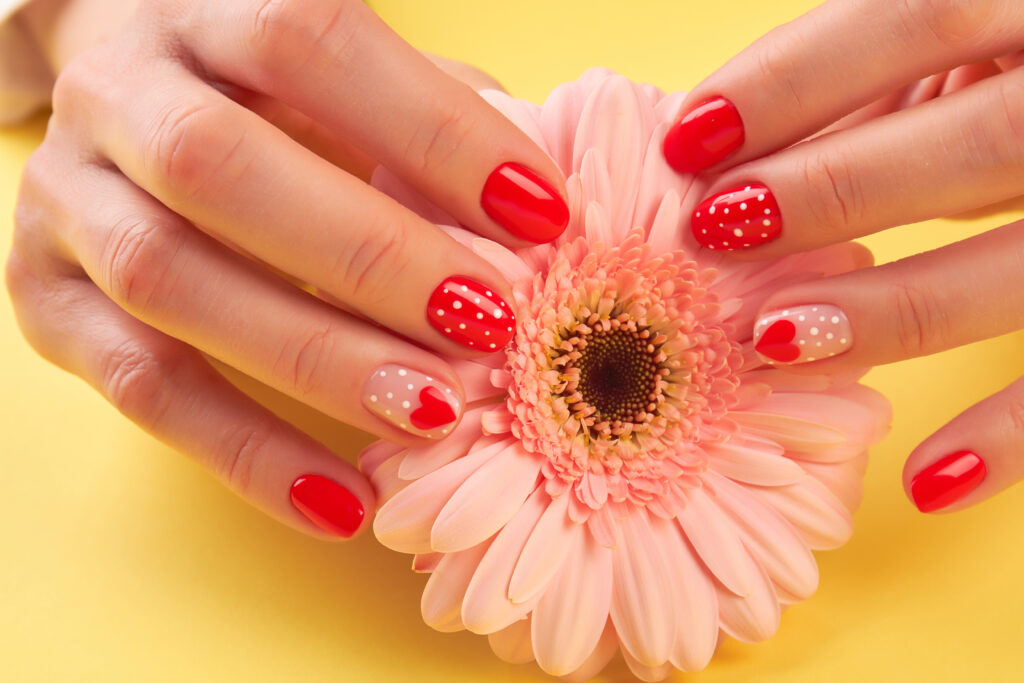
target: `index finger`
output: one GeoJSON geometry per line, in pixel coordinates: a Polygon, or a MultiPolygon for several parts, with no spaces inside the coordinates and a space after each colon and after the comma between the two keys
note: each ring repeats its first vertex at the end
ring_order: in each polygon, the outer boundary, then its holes
{"type": "Polygon", "coordinates": [[[682,103],[680,117],[664,138],[665,159],[680,173],[696,173],[710,168],[716,172],[796,143],[852,112],[913,81],[958,66],[998,57],[1018,50],[1024,40],[1024,24],[1019,17],[1019,3],[1012,0],[831,0],[798,18],[767,33],[697,86],[682,103]]]}
{"type": "Polygon", "coordinates": [[[189,15],[175,19],[185,42],[202,64],[217,76],[282,100],[316,120],[336,130],[466,226],[504,243],[549,242],[564,232],[569,217],[562,175],[553,161],[529,137],[466,85],[447,75],[397,35],[360,0],[244,0],[240,2],[194,3],[189,15]]]}

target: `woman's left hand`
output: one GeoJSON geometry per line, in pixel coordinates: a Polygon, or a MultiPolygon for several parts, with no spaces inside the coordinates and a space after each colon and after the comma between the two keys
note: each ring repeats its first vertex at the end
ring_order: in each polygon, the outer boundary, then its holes
{"type": "MultiPolygon", "coordinates": [[[[663,143],[667,160],[678,172],[707,174],[708,195],[693,211],[694,236],[705,248],[731,251],[739,258],[773,258],[863,236],[888,228],[965,211],[1022,195],[1024,186],[1024,18],[1018,0],[833,0],[767,34],[699,85],[684,102],[678,122],[663,143]]],[[[779,290],[766,301],[753,332],[754,346],[765,360],[800,372],[831,372],[925,355],[1024,328],[1024,220],[905,260],[779,290]]],[[[964,412],[915,449],[904,470],[904,486],[921,511],[958,510],[978,502],[1024,478],[1024,380],[1020,380],[964,412]]]]}

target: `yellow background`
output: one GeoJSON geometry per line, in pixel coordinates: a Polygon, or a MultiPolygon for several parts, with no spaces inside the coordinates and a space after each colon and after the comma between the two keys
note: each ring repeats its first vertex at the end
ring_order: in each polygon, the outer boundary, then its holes
{"type": "MultiPolygon", "coordinates": [[[[425,578],[408,572],[408,559],[378,546],[370,535],[350,544],[328,545],[303,537],[248,508],[187,460],[137,430],[76,378],[64,374],[36,357],[19,336],[7,300],[0,307],[0,681],[417,681],[442,683],[545,680],[534,666],[507,666],[492,656],[484,639],[470,634],[441,635],[420,624],[417,601],[425,578]]],[[[1020,681],[1024,562],[1024,491],[1016,488],[974,510],[953,516],[925,517],[906,502],[900,484],[901,462],[914,445],[964,408],[1024,373],[1023,337],[1019,334],[876,370],[866,380],[893,398],[896,418],[892,435],[874,451],[853,541],[840,550],[820,555],[822,586],[811,600],[788,611],[776,638],[756,646],[728,642],[699,681],[1020,681]]],[[[759,35],[813,6],[811,0],[759,1],[508,2],[395,0],[372,3],[385,18],[418,47],[479,64],[518,95],[539,101],[552,87],[593,65],[605,65],[667,89],[687,88],[759,35]]],[[[884,262],[1009,221],[1006,214],[969,222],[937,221],[891,232],[866,240],[884,262]]],[[[0,238],[7,241],[18,171],[44,131],[42,120],[0,134],[0,238]]],[[[344,457],[352,457],[368,438],[308,417],[301,424],[322,434],[344,457]]],[[[621,665],[600,680],[625,680],[621,665]]]]}

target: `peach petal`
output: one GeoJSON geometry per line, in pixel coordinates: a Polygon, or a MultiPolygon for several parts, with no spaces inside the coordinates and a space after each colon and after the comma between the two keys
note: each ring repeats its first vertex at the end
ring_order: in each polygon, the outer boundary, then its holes
{"type": "Polygon", "coordinates": [[[608,619],[612,592],[612,551],[600,546],[590,538],[582,534],[575,534],[572,541],[566,543],[570,548],[567,559],[537,604],[533,614],[532,635],[537,662],[546,673],[557,676],[568,674],[579,668],[596,648],[608,619]]]}
{"type": "Polygon", "coordinates": [[[531,619],[528,617],[515,622],[503,629],[487,635],[488,640],[493,652],[502,660],[514,664],[522,664],[534,661],[533,645],[531,639],[531,619]]]}
{"type": "Polygon", "coordinates": [[[553,500],[541,517],[524,547],[511,578],[508,591],[508,598],[514,603],[522,603],[539,596],[563,564],[572,544],[578,536],[582,536],[582,527],[569,519],[567,508],[571,495],[562,495],[553,500]]]}
{"type": "Polygon", "coordinates": [[[469,582],[490,545],[489,541],[456,553],[445,554],[428,581],[421,598],[421,615],[426,624],[441,632],[454,632],[466,629],[461,620],[461,607],[469,582]]]}
{"type": "Polygon", "coordinates": [[[672,594],[673,579],[657,538],[643,510],[635,509],[618,524],[618,545],[613,551],[613,595],[610,612],[611,618],[624,648],[644,666],[659,667],[669,659],[674,643],[676,622],[673,606],[666,597],[672,594]]]}
{"type": "Polygon", "coordinates": [[[834,495],[819,481],[809,475],[798,483],[783,487],[763,488],[747,487],[755,496],[776,510],[798,530],[811,548],[817,550],[833,549],[845,543],[852,533],[852,519],[850,513],[834,495]]]}
{"type": "Polygon", "coordinates": [[[472,473],[452,494],[438,515],[430,533],[431,548],[438,552],[457,552],[482,542],[500,530],[514,515],[524,502],[537,487],[541,463],[539,457],[525,451],[519,443],[513,441],[472,473]]]}
{"type": "Polygon", "coordinates": [[[702,489],[695,489],[686,492],[686,505],[680,512],[677,518],[678,523],[695,550],[709,570],[723,585],[727,590],[741,596],[747,595],[756,581],[758,567],[741,541],[734,523],[721,509],[710,493],[702,489]]]}
{"type": "Polygon", "coordinates": [[[619,640],[610,619],[606,624],[597,645],[593,651],[576,671],[562,677],[568,683],[584,683],[593,678],[605,668],[619,650],[619,640]]]}
{"type": "Polygon", "coordinates": [[[509,444],[502,441],[463,457],[411,483],[396,494],[379,509],[373,524],[375,535],[382,544],[399,552],[416,553],[434,552],[430,542],[431,527],[448,500],[470,475],[509,444]]]}
{"type": "Polygon", "coordinates": [[[722,630],[734,638],[743,642],[753,643],[762,641],[772,636],[777,631],[781,615],[781,611],[778,599],[767,573],[762,567],[757,566],[756,577],[750,586],[750,590],[745,597],[741,597],[727,590],[718,589],[719,614],[722,630]]]}

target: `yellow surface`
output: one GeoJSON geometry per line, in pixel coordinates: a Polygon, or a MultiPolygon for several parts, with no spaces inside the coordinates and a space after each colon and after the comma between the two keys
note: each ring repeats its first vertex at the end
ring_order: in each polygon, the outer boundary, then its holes
{"type": "MultiPolygon", "coordinates": [[[[420,624],[417,599],[425,578],[408,572],[408,558],[383,549],[369,536],[348,545],[327,545],[301,536],[251,510],[186,460],[137,430],[87,387],[37,358],[21,340],[6,299],[0,305],[0,432],[3,436],[0,496],[0,681],[418,681],[442,683],[545,680],[533,666],[510,667],[493,658],[483,637],[439,634],[420,624]]],[[[820,555],[822,583],[815,597],[785,614],[779,636],[758,646],[728,642],[700,681],[1020,681],[1024,556],[1020,540],[1024,490],[1011,490],[980,508],[954,516],[924,517],[905,500],[898,479],[903,459],[916,443],[964,408],[1024,372],[1020,334],[874,371],[867,380],[895,402],[896,422],[890,438],[874,450],[854,540],[841,550],[820,555]]],[[[534,100],[591,65],[602,64],[669,89],[688,87],[762,32],[810,8],[811,1],[720,0],[716,2],[508,2],[395,0],[373,3],[389,22],[422,49],[481,64],[514,93],[534,100]]],[[[1008,221],[1005,215],[971,222],[932,222],[867,240],[883,262],[1008,221]]],[[[18,170],[43,133],[42,122],[0,134],[0,240],[7,242],[18,170]]],[[[304,427],[334,434],[328,441],[349,458],[367,439],[307,417],[304,427]]],[[[621,667],[600,680],[624,681],[621,667]]]]}

